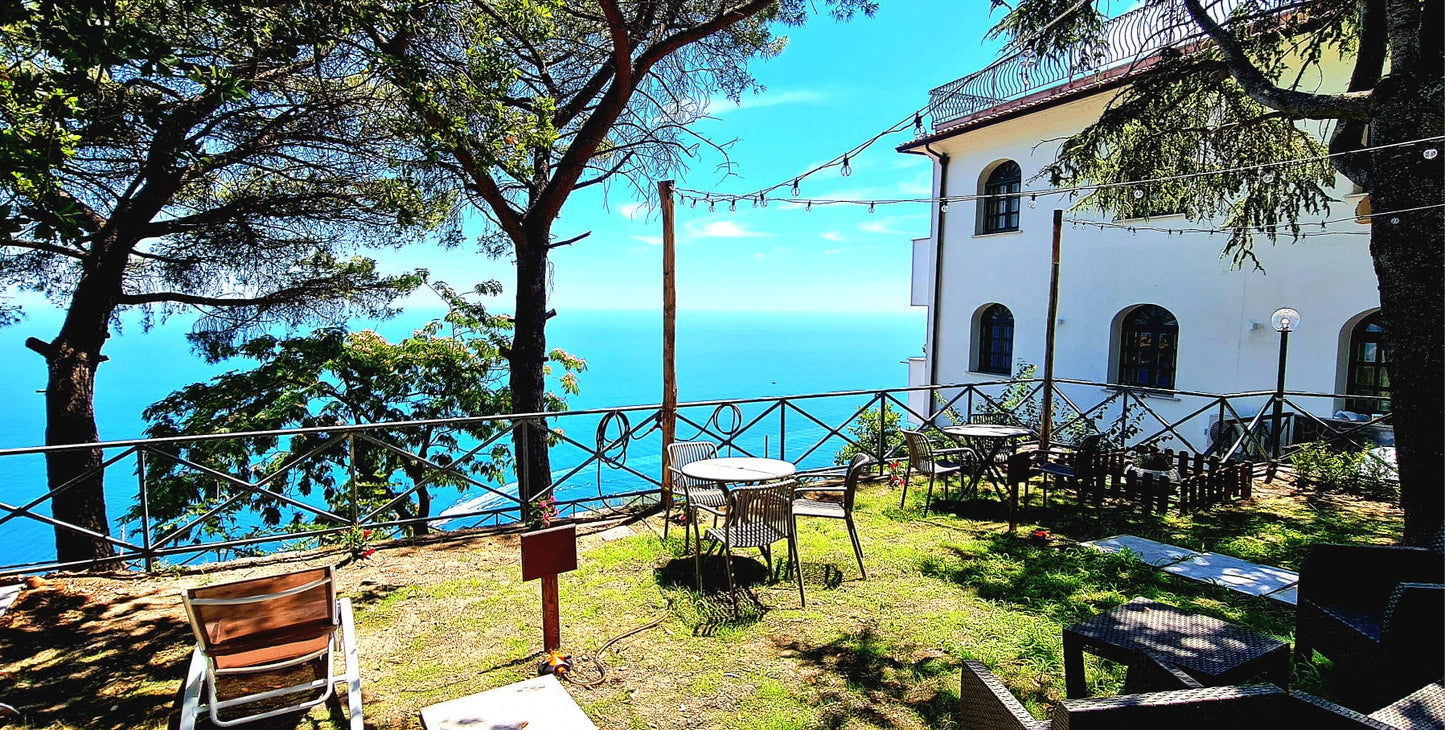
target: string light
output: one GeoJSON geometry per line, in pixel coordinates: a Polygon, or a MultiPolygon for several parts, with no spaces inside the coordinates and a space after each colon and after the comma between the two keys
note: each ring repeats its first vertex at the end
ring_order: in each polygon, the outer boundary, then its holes
{"type": "Polygon", "coordinates": [[[1438,150],[1434,147],[1423,150],[1422,154],[1425,160],[1434,160],[1438,155],[1438,150]]]}
{"type": "Polygon", "coordinates": [[[940,212],[945,213],[949,212],[949,203],[946,199],[941,202],[940,207],[940,212]]]}
{"type": "Polygon", "coordinates": [[[812,203],[810,200],[808,203],[807,201],[805,208],[805,212],[811,212],[812,208],[812,203]]]}
{"type": "Polygon", "coordinates": [[[1036,208],[1037,204],[1037,194],[1030,194],[1028,204],[1031,209],[1036,208]]]}
{"type": "Polygon", "coordinates": [[[851,176],[852,170],[849,159],[849,155],[845,153],[842,159],[841,175],[845,177],[851,176]]]}
{"type": "Polygon", "coordinates": [[[760,193],[758,199],[761,207],[766,208],[768,203],[767,198],[766,200],[765,194],[760,193]]]}
{"type": "Polygon", "coordinates": [[[791,191],[792,196],[797,197],[800,195],[800,179],[795,179],[792,184],[791,191]]]}
{"type": "Polygon", "coordinates": [[[715,202],[710,199],[708,201],[708,208],[709,212],[715,212],[715,202]]]}
{"type": "Polygon", "coordinates": [[[1265,172],[1262,177],[1262,181],[1266,184],[1270,184],[1274,182],[1275,177],[1273,172],[1265,172]]]}
{"type": "Polygon", "coordinates": [[[1142,189],[1136,188],[1133,192],[1134,199],[1139,200],[1143,198],[1145,194],[1142,189]]]}
{"type": "Polygon", "coordinates": [[[735,198],[731,200],[729,207],[729,212],[736,212],[737,199],[735,198]]]}

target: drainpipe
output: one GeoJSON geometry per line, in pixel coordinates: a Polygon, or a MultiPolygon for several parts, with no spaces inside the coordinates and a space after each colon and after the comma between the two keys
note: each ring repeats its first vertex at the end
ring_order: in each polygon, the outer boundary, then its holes
{"type": "MultiPolygon", "coordinates": [[[[929,367],[929,385],[939,385],[939,350],[940,314],[942,291],[943,258],[945,230],[944,226],[946,215],[944,203],[939,203],[935,229],[935,239],[933,289],[933,303],[930,311],[931,317],[931,337],[928,355],[929,367]]],[[[935,152],[927,144],[923,148],[938,161],[940,168],[938,197],[943,198],[947,196],[948,165],[948,154],[935,152]]]]}

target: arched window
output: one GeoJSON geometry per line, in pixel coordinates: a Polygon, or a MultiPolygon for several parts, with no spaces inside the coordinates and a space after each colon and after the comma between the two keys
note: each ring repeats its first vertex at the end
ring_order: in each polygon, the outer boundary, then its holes
{"type": "Polygon", "coordinates": [[[1176,319],[1167,309],[1151,304],[1138,306],[1125,314],[1120,323],[1118,382],[1124,385],[1174,389],[1179,327],[1176,319]]]}
{"type": "Polygon", "coordinates": [[[1387,413],[1391,411],[1389,379],[1387,369],[1387,352],[1383,342],[1384,328],[1380,316],[1377,312],[1362,319],[1351,332],[1348,356],[1346,393],[1350,395],[1379,396],[1387,400],[1357,399],[1347,399],[1346,410],[1363,413],[1387,413]]]}
{"type": "Polygon", "coordinates": [[[982,192],[986,196],[1001,196],[999,197],[985,197],[983,203],[983,219],[982,232],[989,233],[1015,231],[1019,229],[1020,192],[1021,188],[1021,168],[1015,161],[1007,160],[997,165],[990,173],[984,183],[982,192]]]}
{"type": "Polygon", "coordinates": [[[977,328],[978,346],[977,371],[991,374],[1010,375],[1012,366],[1012,350],[1014,319],[1009,309],[1001,304],[994,304],[987,307],[980,315],[977,328]]]}

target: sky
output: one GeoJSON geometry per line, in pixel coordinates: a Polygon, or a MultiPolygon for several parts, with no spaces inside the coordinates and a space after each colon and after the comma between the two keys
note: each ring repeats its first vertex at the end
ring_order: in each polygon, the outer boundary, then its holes
{"type": "MultiPolygon", "coordinates": [[[[743,96],[740,105],[719,97],[694,130],[717,141],[736,140],[730,149],[735,175],[723,178],[714,159],[698,160],[676,177],[678,187],[741,194],[789,179],[837,156],[910,115],[927,103],[929,90],[988,64],[1000,43],[982,39],[990,24],[989,3],[952,0],[883,0],[877,14],[841,24],[822,16],[802,27],[784,29],[790,40],[782,55],[752,65],[753,75],[767,90],[743,96]]],[[[677,280],[680,311],[908,311],[911,239],[929,235],[928,205],[912,204],[881,207],[871,214],[861,205],[804,210],[778,204],[758,209],[740,203],[736,212],[680,206],[677,211],[677,280]]],[[[553,251],[551,305],[559,309],[661,309],[661,220],[655,212],[642,208],[629,187],[619,184],[606,196],[594,188],[573,195],[552,231],[560,240],[591,231],[589,239],[553,251]]],[[[928,159],[893,151],[912,136],[911,129],[882,140],[853,162],[851,177],[828,170],[802,181],[805,197],[928,197],[933,173],[928,159]]],[[[466,249],[443,252],[413,248],[383,261],[388,267],[429,267],[435,277],[462,289],[481,279],[498,279],[506,287],[496,309],[510,309],[514,279],[508,260],[488,260],[466,249]]],[[[429,306],[431,295],[422,293],[409,302],[412,308],[429,306]]],[[[479,231],[475,222],[465,229],[473,236],[479,231]]]]}

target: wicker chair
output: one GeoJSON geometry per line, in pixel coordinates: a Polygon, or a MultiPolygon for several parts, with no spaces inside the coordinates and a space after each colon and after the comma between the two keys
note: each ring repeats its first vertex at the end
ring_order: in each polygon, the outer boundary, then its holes
{"type": "Polygon", "coordinates": [[[1365,545],[1314,545],[1301,565],[1296,620],[1295,659],[1307,660],[1315,650],[1334,660],[1336,694],[1356,708],[1373,708],[1445,674],[1445,620],[1445,559],[1439,533],[1432,548],[1365,545]]]}
{"type": "Polygon", "coordinates": [[[1083,438],[1075,449],[1056,445],[1046,449],[1040,449],[1035,452],[1035,464],[1034,473],[1042,476],[1043,502],[1047,505],[1048,486],[1051,479],[1056,482],[1062,481],[1073,485],[1082,498],[1083,484],[1096,476],[1093,472],[1094,458],[1105,444],[1103,435],[1094,434],[1083,438]]]}
{"type": "Polygon", "coordinates": [[[902,430],[909,455],[909,462],[905,475],[902,494],[900,498],[900,508],[905,507],[907,488],[914,470],[929,477],[928,490],[925,502],[924,513],[928,512],[931,505],[931,496],[935,479],[945,479],[949,476],[960,474],[966,465],[977,462],[977,454],[971,449],[965,448],[936,450],[927,435],[920,431],[902,430]],[[951,463],[943,458],[955,460],[951,463]]]}
{"type": "Polygon", "coordinates": [[[793,499],[791,511],[793,535],[797,534],[796,526],[798,517],[818,517],[844,520],[862,576],[866,581],[866,570],[863,563],[863,557],[853,517],[853,511],[856,489],[864,471],[875,462],[871,456],[861,453],[853,457],[848,467],[843,485],[839,487],[799,487],[798,492],[838,493],[842,494],[842,502],[821,501],[797,497],[793,499]]]}
{"type": "MultiPolygon", "coordinates": [[[[717,458],[717,446],[710,442],[695,441],[674,443],[668,446],[669,470],[673,477],[673,487],[680,491],[684,503],[683,508],[688,516],[688,523],[694,531],[698,530],[694,505],[703,505],[711,507],[722,507],[726,500],[726,490],[711,482],[692,478],[682,473],[681,467],[696,461],[717,458]]],[[[669,505],[664,516],[664,540],[667,536],[670,522],[671,505],[669,505]]],[[[690,533],[685,526],[685,551],[689,543],[690,533]]]]}
{"type": "Polygon", "coordinates": [[[1291,693],[1292,717],[1299,726],[1313,728],[1371,728],[1375,730],[1421,730],[1445,727],[1445,680],[1438,680],[1368,715],[1363,714],[1329,701],[1298,691],[1291,693]]]}
{"type": "Polygon", "coordinates": [[[772,572],[771,545],[776,542],[786,540],[789,548],[789,564],[797,578],[800,600],[806,606],[795,538],[792,531],[791,506],[796,482],[790,479],[765,484],[734,487],[726,492],[726,510],[721,510],[697,503],[694,509],[709,513],[722,520],[720,525],[706,530],[699,538],[698,548],[695,552],[695,566],[698,589],[702,591],[701,568],[702,536],[722,545],[726,565],[729,589],[735,591],[735,582],[731,562],[731,549],[736,548],[759,548],[772,572]]]}

